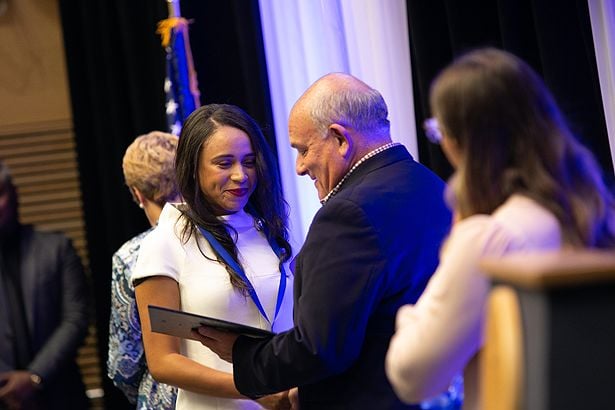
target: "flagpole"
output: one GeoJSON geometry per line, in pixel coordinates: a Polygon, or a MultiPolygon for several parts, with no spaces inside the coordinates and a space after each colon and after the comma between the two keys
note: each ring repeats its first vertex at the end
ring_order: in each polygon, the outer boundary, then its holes
{"type": "Polygon", "coordinates": [[[181,16],[180,7],[180,1],[178,0],[167,0],[169,18],[174,17],[179,17],[181,16]]]}

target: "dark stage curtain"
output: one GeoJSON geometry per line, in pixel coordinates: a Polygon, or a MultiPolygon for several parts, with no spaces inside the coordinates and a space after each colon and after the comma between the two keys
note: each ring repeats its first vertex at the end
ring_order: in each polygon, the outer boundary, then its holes
{"type": "MultiPolygon", "coordinates": [[[[132,408],[106,376],[106,364],[110,299],[111,257],[122,243],[148,227],[145,215],[133,202],[123,182],[121,163],[124,151],[137,135],[154,130],[166,129],[163,88],[165,56],[155,29],[157,22],[167,17],[167,6],[165,0],[96,0],[80,1],[60,0],[61,11],[75,130],[91,269],[95,290],[97,327],[106,407],[110,409],[132,408]]],[[[257,0],[237,0],[218,2],[194,0],[181,0],[182,16],[191,20],[190,37],[195,67],[197,71],[202,104],[215,102],[235,104],[243,108],[261,124],[271,145],[276,147],[257,0]]]]}
{"type": "MultiPolygon", "coordinates": [[[[613,172],[594,51],[589,13],[586,0],[433,0],[407,0],[407,13],[409,29],[414,87],[417,128],[422,130],[422,121],[430,116],[428,104],[429,85],[438,72],[456,56],[473,48],[491,46],[507,50],[526,60],[541,75],[552,92],[578,138],[592,150],[609,179],[613,172]]],[[[419,131],[419,152],[422,161],[444,177],[449,177],[451,170],[439,147],[429,143],[419,131]]]]}

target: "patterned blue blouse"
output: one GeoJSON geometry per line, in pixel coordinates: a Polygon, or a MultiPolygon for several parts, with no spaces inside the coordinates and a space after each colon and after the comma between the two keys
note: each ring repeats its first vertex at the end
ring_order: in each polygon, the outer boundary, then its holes
{"type": "Polygon", "coordinates": [[[112,259],[111,310],[109,336],[109,346],[107,366],[108,377],[112,379],[115,386],[121,389],[131,403],[136,404],[136,409],[174,409],[177,391],[175,387],[170,386],[156,382],[148,371],[143,347],[141,339],[141,328],[135,300],[135,293],[130,278],[135,264],[142,239],[151,231],[151,229],[134,237],[121,246],[112,259]]]}

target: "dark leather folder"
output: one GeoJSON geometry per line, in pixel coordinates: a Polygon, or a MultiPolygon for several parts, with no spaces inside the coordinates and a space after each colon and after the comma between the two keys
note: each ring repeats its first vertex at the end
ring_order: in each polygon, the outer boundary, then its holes
{"type": "Polygon", "coordinates": [[[191,330],[196,329],[201,326],[208,326],[220,330],[244,335],[257,338],[262,338],[275,335],[270,331],[232,322],[191,313],[167,308],[150,305],[148,307],[152,331],[183,338],[198,340],[191,334],[191,330]]]}

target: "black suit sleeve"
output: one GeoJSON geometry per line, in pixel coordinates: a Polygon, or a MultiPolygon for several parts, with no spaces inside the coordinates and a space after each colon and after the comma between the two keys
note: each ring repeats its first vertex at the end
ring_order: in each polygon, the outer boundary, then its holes
{"type": "Polygon", "coordinates": [[[264,341],[241,337],[235,343],[233,354],[235,384],[240,392],[250,397],[267,394],[314,382],[342,372],[349,368],[359,355],[365,335],[368,320],[383,291],[386,265],[377,232],[361,209],[350,201],[338,200],[323,207],[316,215],[305,243],[298,257],[295,281],[295,328],[264,341]]]}
{"type": "MultiPolygon", "coordinates": [[[[39,264],[39,269],[55,269],[53,279],[61,282],[61,293],[59,297],[61,305],[59,325],[53,330],[50,336],[37,353],[28,369],[38,374],[44,379],[53,379],[56,372],[65,367],[67,362],[71,361],[74,357],[87,332],[89,318],[88,295],[86,280],[81,262],[70,241],[62,236],[55,242],[55,246],[51,245],[49,239],[42,248],[46,249],[34,257],[41,257],[39,264]]],[[[44,317],[39,317],[35,322],[37,326],[45,326],[44,317]]],[[[49,306],[48,312],[52,311],[55,307],[49,306]]]]}

